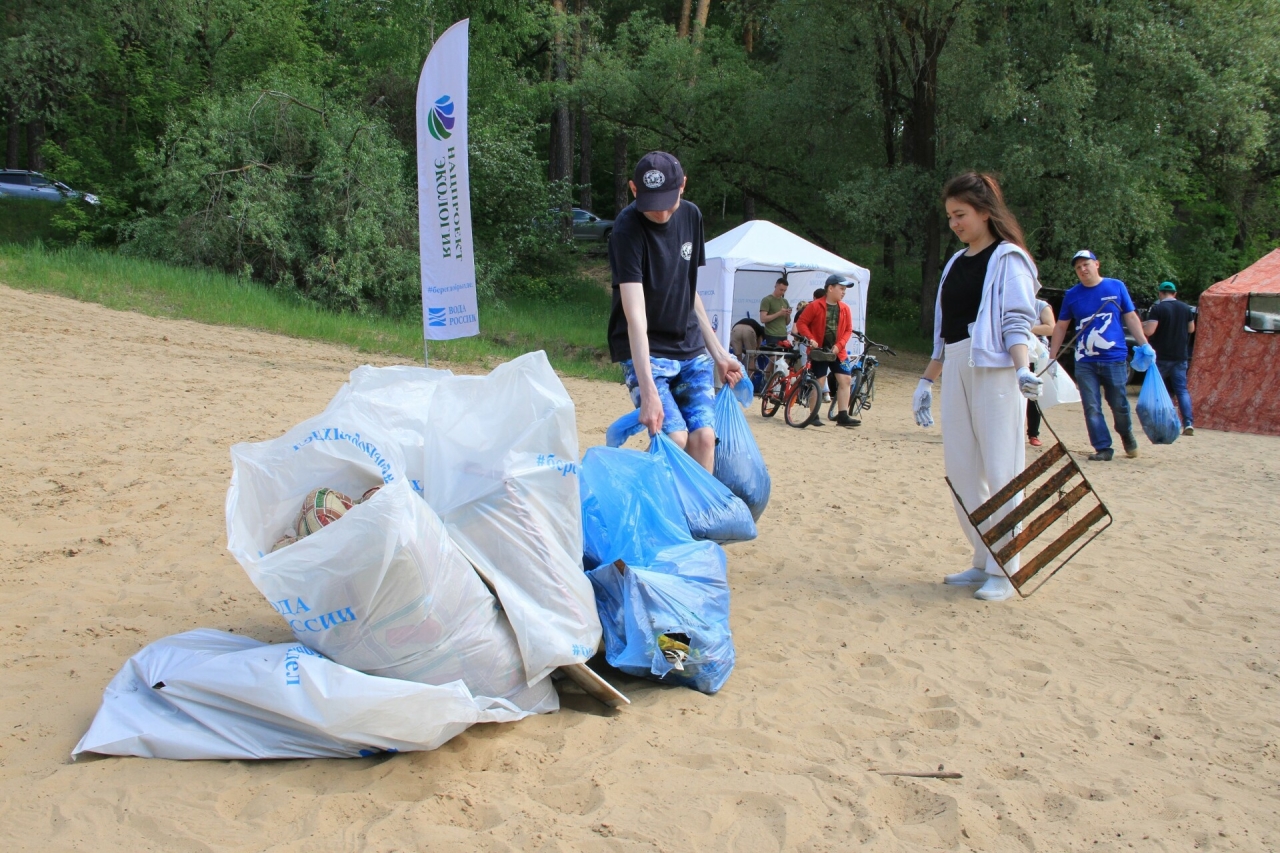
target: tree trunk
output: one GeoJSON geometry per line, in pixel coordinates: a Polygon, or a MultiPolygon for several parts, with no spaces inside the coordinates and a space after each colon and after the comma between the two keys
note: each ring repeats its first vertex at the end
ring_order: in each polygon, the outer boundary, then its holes
{"type": "Polygon", "coordinates": [[[41,150],[45,137],[45,127],[43,119],[37,118],[27,123],[27,169],[34,171],[42,171],[44,167],[41,150]]]}
{"type": "Polygon", "coordinates": [[[692,10],[692,0],[682,0],[682,6],[680,18],[678,25],[678,36],[683,39],[689,37],[691,16],[692,10]]]}
{"type": "Polygon", "coordinates": [[[629,194],[628,181],[630,176],[631,166],[629,161],[628,138],[625,130],[619,129],[615,131],[613,143],[614,189],[614,216],[616,217],[629,204],[629,194]]]}
{"type": "Polygon", "coordinates": [[[20,147],[22,130],[18,118],[17,100],[10,95],[6,97],[7,127],[7,138],[5,162],[5,169],[15,169],[19,168],[20,147]]]}
{"type": "MultiPolygon", "coordinates": [[[[573,144],[570,111],[567,101],[560,95],[553,105],[551,133],[550,170],[549,178],[553,181],[568,180],[572,171],[572,156],[573,144]]],[[[555,83],[567,83],[569,77],[565,28],[566,22],[566,8],[564,0],[551,0],[555,16],[555,32],[553,41],[552,78],[555,83]]]]}
{"type": "Polygon", "coordinates": [[[706,27],[709,13],[710,0],[698,0],[695,20],[692,33],[695,41],[701,41],[704,31],[706,27]]]}
{"type": "MultiPolygon", "coordinates": [[[[936,150],[937,88],[938,58],[946,39],[946,31],[933,30],[925,35],[925,60],[914,81],[909,122],[910,126],[911,162],[928,174],[934,173],[937,167],[936,150]]],[[[928,338],[933,336],[934,306],[939,283],[941,240],[941,224],[935,202],[927,205],[924,217],[924,250],[921,262],[921,287],[920,332],[928,338]]]]}
{"type": "Polygon", "coordinates": [[[580,172],[579,176],[580,190],[580,206],[590,211],[593,207],[592,188],[592,139],[590,118],[585,109],[580,109],[578,117],[578,131],[580,151],[580,172]]]}
{"type": "Polygon", "coordinates": [[[743,211],[743,220],[744,222],[756,219],[756,207],[755,198],[749,189],[744,186],[743,191],[742,205],[743,211]]]}
{"type": "Polygon", "coordinates": [[[892,233],[887,233],[883,235],[882,265],[890,277],[894,277],[896,273],[896,248],[897,242],[896,235],[892,233]]]}
{"type": "Polygon", "coordinates": [[[744,30],[744,44],[745,52],[749,55],[753,52],[754,42],[754,25],[752,21],[748,20],[745,25],[744,30]]]}

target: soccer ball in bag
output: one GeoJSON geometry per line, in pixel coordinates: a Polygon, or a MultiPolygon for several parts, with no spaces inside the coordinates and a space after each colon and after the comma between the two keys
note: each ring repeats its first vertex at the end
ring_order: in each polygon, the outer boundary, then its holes
{"type": "Polygon", "coordinates": [[[296,530],[298,538],[307,536],[334,522],[353,506],[353,502],[351,498],[333,489],[321,488],[309,493],[303,503],[302,511],[296,523],[296,530]]]}

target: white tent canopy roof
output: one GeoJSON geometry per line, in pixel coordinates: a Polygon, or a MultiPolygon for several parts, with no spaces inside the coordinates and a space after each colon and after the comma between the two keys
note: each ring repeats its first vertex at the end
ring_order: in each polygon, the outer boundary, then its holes
{"type": "Polygon", "coordinates": [[[762,298],[772,292],[778,274],[785,272],[793,285],[795,303],[810,298],[811,288],[821,287],[827,275],[835,273],[852,280],[843,300],[852,310],[855,330],[865,332],[869,271],[802,238],[771,222],[753,219],[708,242],[705,247],[706,265],[698,269],[698,289],[720,342],[728,347],[731,326],[744,317],[757,317],[762,298]]]}
{"type": "Polygon", "coordinates": [[[734,269],[759,269],[782,270],[790,268],[820,270],[847,276],[860,283],[869,281],[869,271],[802,238],[771,222],[764,220],[751,220],[708,242],[705,247],[707,259],[720,258],[727,260],[726,265],[734,269]]]}

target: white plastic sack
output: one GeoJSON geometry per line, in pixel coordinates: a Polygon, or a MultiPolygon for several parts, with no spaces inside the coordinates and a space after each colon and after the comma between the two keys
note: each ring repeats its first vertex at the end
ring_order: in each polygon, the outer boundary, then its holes
{"type": "Polygon", "coordinates": [[[1067,403],[1079,403],[1081,399],[1078,389],[1064,368],[1055,361],[1041,377],[1044,383],[1042,387],[1040,396],[1037,401],[1042,411],[1056,405],[1067,403]]]}
{"type": "Polygon", "coordinates": [[[84,753],[178,759],[274,759],[304,757],[358,757],[383,751],[433,750],[474,723],[517,721],[530,713],[505,700],[474,698],[461,682],[435,686],[371,676],[334,663],[301,644],[270,645],[229,633],[202,628],[157,641],[133,656],[106,688],[102,706],[72,754],[84,753]]]}
{"type": "Polygon", "coordinates": [[[528,682],[535,683],[556,667],[584,662],[595,653],[602,635],[591,584],[582,569],[582,532],[578,477],[578,444],[573,402],[542,352],[534,352],[497,367],[489,376],[454,376],[436,383],[424,439],[424,497],[445,523],[453,539],[496,593],[517,637],[528,682]]]}
{"type": "Polygon", "coordinates": [[[421,496],[426,473],[423,469],[423,437],[427,430],[427,420],[437,382],[453,375],[450,371],[410,366],[394,366],[377,368],[365,365],[351,372],[349,379],[325,409],[326,413],[353,406],[400,446],[410,485],[421,496]]]}
{"type": "Polygon", "coordinates": [[[299,640],[343,665],[371,674],[440,685],[461,679],[476,696],[509,698],[525,709],[555,704],[555,690],[548,680],[529,687],[515,636],[493,596],[447,534],[438,516],[410,490],[398,444],[364,419],[353,401],[299,425],[278,440],[232,447],[233,475],[226,506],[229,550],[299,640]],[[272,554],[271,546],[288,528],[307,492],[325,485],[354,496],[381,482],[381,490],[320,530],[272,554]]]}

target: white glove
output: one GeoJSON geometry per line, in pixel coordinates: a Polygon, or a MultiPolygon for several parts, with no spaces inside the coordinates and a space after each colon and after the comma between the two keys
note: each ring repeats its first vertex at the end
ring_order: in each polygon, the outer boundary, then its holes
{"type": "Polygon", "coordinates": [[[931,427],[934,422],[931,412],[932,398],[932,382],[927,379],[921,379],[914,394],[912,403],[916,422],[921,427],[931,427]]]}
{"type": "Polygon", "coordinates": [[[1017,369],[1017,378],[1020,391],[1025,398],[1029,400],[1036,400],[1040,395],[1043,384],[1043,381],[1038,377],[1027,367],[1017,369]]]}

